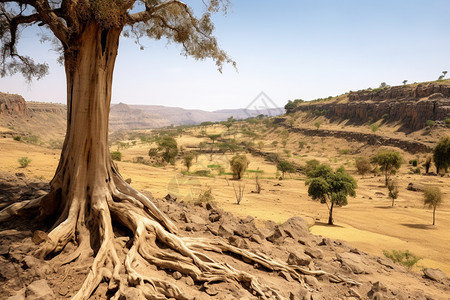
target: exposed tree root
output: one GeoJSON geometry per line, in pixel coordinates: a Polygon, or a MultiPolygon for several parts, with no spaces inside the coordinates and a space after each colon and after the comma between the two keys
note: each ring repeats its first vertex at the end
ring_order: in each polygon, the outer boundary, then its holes
{"type": "MultiPolygon", "coordinates": [[[[172,298],[184,300],[191,299],[176,286],[139,271],[137,267],[144,260],[161,268],[173,270],[192,277],[194,281],[207,283],[220,281],[237,282],[261,299],[284,299],[279,291],[261,282],[253,275],[211,258],[204,252],[209,251],[220,253],[225,252],[235,254],[259,264],[269,270],[287,272],[295,279],[305,286],[301,275],[310,275],[314,276],[327,275],[332,282],[343,282],[354,285],[360,285],[356,281],[323,271],[314,271],[277,261],[261,253],[256,253],[232,246],[220,240],[213,240],[202,238],[180,237],[176,235],[177,228],[149,199],[124,182],[118,173],[107,187],[113,189],[109,194],[95,192],[89,197],[89,206],[86,199],[74,199],[61,210],[65,219],[59,218],[49,233],[47,242],[42,245],[35,254],[43,259],[50,254],[56,254],[62,250],[68,242],[75,242],[77,246],[75,252],[61,259],[60,264],[66,264],[77,259],[81,261],[94,250],[95,259],[82,286],[73,299],[87,299],[102,281],[107,281],[109,290],[114,293],[113,300],[133,292],[138,299],[163,299],[172,298]],[[114,244],[113,220],[122,224],[133,233],[130,248],[123,262],[119,259],[114,244]],[[120,276],[121,269],[125,271],[126,279],[120,276]]],[[[34,208],[41,206],[41,198],[14,204],[0,211],[0,222],[34,208]]]]}

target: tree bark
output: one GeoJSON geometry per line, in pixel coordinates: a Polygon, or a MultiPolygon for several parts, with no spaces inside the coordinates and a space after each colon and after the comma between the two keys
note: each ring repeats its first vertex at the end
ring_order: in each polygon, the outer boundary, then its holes
{"type": "Polygon", "coordinates": [[[329,211],[329,216],[328,225],[333,225],[333,218],[332,216],[333,212],[334,202],[331,202],[331,205],[329,211]]]}

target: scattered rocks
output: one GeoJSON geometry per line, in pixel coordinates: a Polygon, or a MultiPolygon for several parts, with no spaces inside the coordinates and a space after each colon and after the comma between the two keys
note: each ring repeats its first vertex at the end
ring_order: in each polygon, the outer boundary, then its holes
{"type": "Polygon", "coordinates": [[[26,288],[25,295],[27,300],[51,300],[55,299],[55,296],[53,292],[45,279],[41,279],[33,282],[29,285],[26,288]]]}

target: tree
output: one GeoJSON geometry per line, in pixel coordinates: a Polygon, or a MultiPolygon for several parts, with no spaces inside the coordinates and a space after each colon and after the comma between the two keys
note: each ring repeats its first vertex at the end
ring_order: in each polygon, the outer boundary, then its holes
{"type": "Polygon", "coordinates": [[[398,188],[398,184],[394,180],[390,180],[388,183],[387,187],[388,189],[388,195],[391,200],[392,198],[392,207],[394,206],[394,202],[398,197],[398,192],[399,194],[398,188]]]}
{"type": "Polygon", "coordinates": [[[352,196],[353,198],[356,194],[355,190],[357,186],[355,179],[347,173],[343,167],[339,168],[334,172],[329,165],[324,164],[320,164],[312,171],[307,175],[308,179],[305,183],[308,187],[308,195],[314,200],[318,200],[322,203],[326,203],[329,210],[329,215],[328,224],[333,226],[333,210],[334,206],[343,206],[348,205],[347,196],[352,196]]]}
{"type": "Polygon", "coordinates": [[[360,157],[355,159],[355,165],[357,169],[358,174],[362,175],[363,176],[367,173],[371,171],[372,167],[370,163],[370,160],[366,157],[360,157]]]}
{"type": "Polygon", "coordinates": [[[315,129],[319,129],[322,123],[321,121],[316,121],[314,124],[314,126],[317,128],[315,129]]]}
{"type": "Polygon", "coordinates": [[[216,142],[214,141],[221,137],[221,134],[211,134],[213,135],[208,135],[208,137],[212,140],[213,144],[216,142]]]}
{"type": "Polygon", "coordinates": [[[169,136],[163,136],[158,142],[158,150],[162,152],[162,156],[165,162],[169,163],[173,165],[175,164],[175,159],[178,154],[178,146],[176,141],[173,137],[169,136]]]}
{"type": "Polygon", "coordinates": [[[425,163],[424,161],[423,165],[425,168],[425,174],[428,174],[429,170],[431,166],[432,156],[428,155],[426,158],[425,163]]]}
{"type": "Polygon", "coordinates": [[[388,88],[391,87],[387,84],[385,83],[387,82],[381,82],[380,86],[378,87],[380,88],[384,88],[382,89],[386,88],[388,88]]]}
{"type": "Polygon", "coordinates": [[[385,186],[387,186],[391,175],[395,173],[400,167],[402,162],[402,159],[401,154],[395,151],[384,150],[380,150],[377,154],[377,155],[372,158],[372,163],[378,164],[380,167],[380,171],[384,172],[385,178],[385,186]]]}
{"type": "Polygon", "coordinates": [[[407,80],[403,80],[402,84],[403,82],[403,85],[407,85],[405,84],[409,81],[407,80]]]}
{"type": "Polygon", "coordinates": [[[195,155],[191,152],[187,152],[183,155],[184,165],[186,166],[188,173],[190,169],[190,168],[192,165],[193,160],[195,157],[195,155]]]}
{"type": "Polygon", "coordinates": [[[436,146],[433,151],[433,157],[436,168],[436,173],[439,174],[440,170],[444,169],[446,173],[450,164],[450,136],[446,136],[446,137],[441,138],[437,145],[436,146]]]}
{"type": "Polygon", "coordinates": [[[285,176],[285,173],[293,173],[296,171],[295,169],[290,162],[286,161],[279,161],[277,165],[277,170],[281,171],[282,173],[282,178],[286,177],[285,176]]]}
{"type": "Polygon", "coordinates": [[[238,180],[239,180],[243,177],[242,176],[247,168],[249,163],[246,156],[244,155],[237,155],[233,156],[230,162],[230,166],[233,173],[233,177],[238,180]]]}
{"type": "Polygon", "coordinates": [[[441,205],[442,201],[442,193],[438,187],[426,187],[423,192],[424,194],[424,205],[428,206],[431,209],[433,209],[433,223],[431,224],[435,225],[435,216],[436,208],[441,205]]]}

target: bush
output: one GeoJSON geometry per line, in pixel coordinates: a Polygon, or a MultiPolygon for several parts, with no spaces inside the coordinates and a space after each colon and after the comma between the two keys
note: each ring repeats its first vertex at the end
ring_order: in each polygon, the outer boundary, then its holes
{"type": "Polygon", "coordinates": [[[26,168],[31,161],[28,157],[22,157],[18,159],[18,161],[20,165],[21,168],[26,168]]]}
{"type": "Polygon", "coordinates": [[[247,168],[249,163],[245,155],[236,155],[231,159],[230,164],[230,166],[233,173],[233,177],[239,181],[247,168]]]}
{"type": "Polygon", "coordinates": [[[441,168],[447,171],[447,170],[450,165],[450,136],[446,136],[440,140],[433,151],[433,158],[436,166],[436,170],[438,174],[441,168]]]}
{"type": "Polygon", "coordinates": [[[280,161],[277,165],[277,170],[278,170],[282,172],[282,176],[283,178],[285,177],[285,173],[293,173],[296,171],[292,164],[290,162],[286,161],[280,161]]]}
{"type": "Polygon", "coordinates": [[[379,126],[378,124],[374,123],[375,124],[371,124],[370,127],[372,131],[372,132],[376,132],[378,130],[379,126]]]}
{"type": "Polygon", "coordinates": [[[450,118],[446,118],[444,121],[447,126],[449,126],[450,124],[450,118]]]}
{"type": "Polygon", "coordinates": [[[431,120],[427,120],[426,122],[426,126],[432,127],[431,126],[435,125],[435,121],[431,120]]]}
{"type": "Polygon", "coordinates": [[[417,167],[418,163],[418,160],[416,159],[412,159],[414,160],[410,160],[409,163],[410,164],[414,167],[417,167]]]}
{"type": "Polygon", "coordinates": [[[116,161],[121,161],[122,155],[122,153],[118,151],[115,151],[111,152],[111,158],[116,161]]]}
{"type": "Polygon", "coordinates": [[[184,164],[186,166],[188,173],[190,169],[190,168],[192,165],[193,160],[195,157],[195,155],[194,154],[190,152],[186,152],[183,156],[184,164]]]}
{"type": "Polygon", "coordinates": [[[205,190],[200,192],[196,200],[195,199],[195,204],[208,203],[209,203],[213,202],[214,198],[212,194],[212,190],[211,187],[207,187],[205,190]]]}
{"type": "Polygon", "coordinates": [[[396,250],[392,250],[392,252],[386,251],[388,250],[383,250],[383,254],[394,262],[402,265],[408,268],[412,268],[421,258],[418,257],[411,253],[407,250],[406,251],[396,250]]]}
{"type": "Polygon", "coordinates": [[[355,164],[358,174],[363,175],[364,175],[372,170],[372,167],[370,161],[367,157],[361,157],[355,159],[355,164]]]}
{"type": "Polygon", "coordinates": [[[211,171],[209,170],[198,170],[193,173],[193,174],[197,176],[207,177],[211,177],[211,171]]]}
{"type": "Polygon", "coordinates": [[[15,136],[12,138],[16,141],[21,141],[21,136],[15,136]]]}
{"type": "Polygon", "coordinates": [[[382,117],[383,120],[386,121],[389,119],[390,115],[388,114],[383,114],[382,117]]]}
{"type": "Polygon", "coordinates": [[[387,187],[389,192],[388,195],[391,200],[392,198],[392,207],[394,206],[394,202],[398,197],[399,192],[398,189],[398,185],[396,181],[390,180],[387,187]]]}

